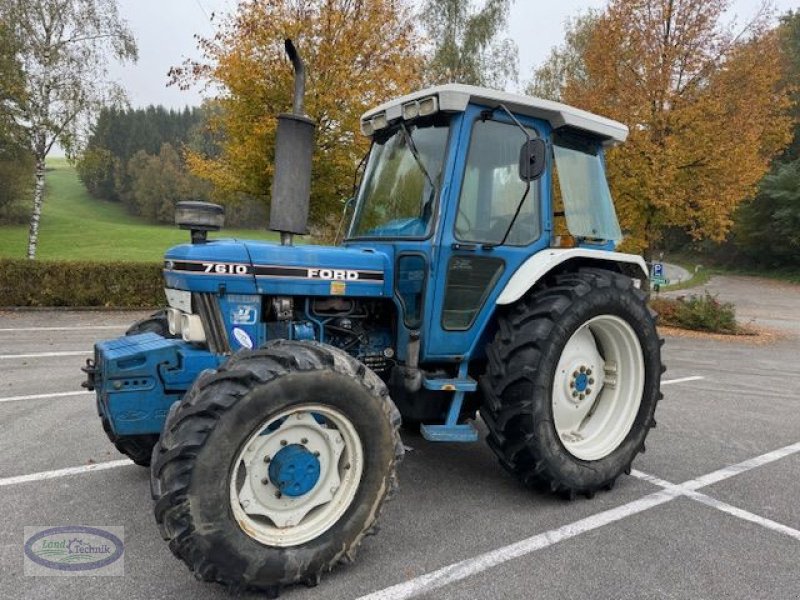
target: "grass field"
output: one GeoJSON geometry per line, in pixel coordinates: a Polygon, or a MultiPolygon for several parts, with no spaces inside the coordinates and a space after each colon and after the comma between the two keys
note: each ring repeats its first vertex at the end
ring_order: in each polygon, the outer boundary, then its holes
{"type": "MultiPolygon", "coordinates": [[[[189,233],[168,225],[155,225],[131,215],[119,204],[92,199],[78,178],[75,169],[64,159],[49,159],[46,180],[46,194],[40,229],[37,258],[44,260],[113,260],[137,262],[156,262],[162,259],[164,251],[171,246],[189,241],[189,233]]],[[[0,226],[0,258],[24,258],[26,254],[28,229],[26,225],[0,226]]],[[[265,240],[277,240],[277,234],[263,230],[226,230],[215,237],[237,237],[265,240]]]]}

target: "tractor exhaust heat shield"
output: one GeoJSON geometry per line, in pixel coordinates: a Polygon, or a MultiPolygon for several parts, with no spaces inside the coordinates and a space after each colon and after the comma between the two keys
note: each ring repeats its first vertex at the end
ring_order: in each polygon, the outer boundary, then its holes
{"type": "Polygon", "coordinates": [[[294,67],[295,77],[293,114],[279,114],[276,134],[274,171],[272,185],[270,215],[270,229],[281,233],[282,243],[291,243],[291,234],[306,234],[308,217],[315,122],[303,114],[303,108],[305,81],[305,66],[291,40],[286,39],[285,44],[286,51],[294,67]]]}

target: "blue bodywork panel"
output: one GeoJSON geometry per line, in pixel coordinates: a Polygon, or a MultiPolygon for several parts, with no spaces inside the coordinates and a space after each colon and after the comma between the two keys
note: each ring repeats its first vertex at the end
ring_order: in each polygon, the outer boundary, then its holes
{"type": "Polygon", "coordinates": [[[154,333],[146,333],[100,342],[95,345],[95,384],[99,413],[107,416],[114,432],[118,435],[160,433],[167,413],[172,403],[180,399],[203,370],[217,367],[226,358],[194,347],[180,340],[166,339],[154,333]]]}
{"type": "Polygon", "coordinates": [[[284,246],[273,243],[229,239],[212,241],[204,244],[183,244],[170,249],[165,256],[164,272],[166,287],[201,292],[219,293],[321,296],[392,297],[392,267],[389,257],[370,248],[327,247],[310,245],[284,246]]]}

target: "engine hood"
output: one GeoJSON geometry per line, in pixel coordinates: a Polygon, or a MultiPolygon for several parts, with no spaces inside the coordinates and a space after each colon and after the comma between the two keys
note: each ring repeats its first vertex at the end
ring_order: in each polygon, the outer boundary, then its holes
{"type": "Polygon", "coordinates": [[[286,246],[271,243],[230,239],[213,241],[203,244],[184,244],[172,248],[165,254],[164,273],[167,287],[202,292],[218,292],[222,285],[227,292],[242,294],[295,295],[341,295],[367,297],[391,296],[390,258],[384,253],[368,248],[327,247],[310,245],[286,246]]]}

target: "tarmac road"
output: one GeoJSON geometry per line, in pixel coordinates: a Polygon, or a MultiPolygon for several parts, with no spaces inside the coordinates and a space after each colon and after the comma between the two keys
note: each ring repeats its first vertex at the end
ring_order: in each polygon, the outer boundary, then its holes
{"type": "MultiPolygon", "coordinates": [[[[795,360],[800,354],[800,287],[791,286],[765,296],[763,282],[739,278],[713,278],[711,284],[729,299],[741,301],[741,315],[753,315],[786,334],[770,345],[670,336],[665,346],[665,397],[657,413],[658,426],[648,439],[647,452],[634,463],[634,475],[621,478],[613,491],[569,502],[524,490],[502,470],[486,445],[430,444],[417,435],[403,435],[409,450],[400,470],[401,491],[382,514],[380,534],[365,541],[355,563],[335,569],[317,588],[294,587],[282,592],[287,599],[425,598],[432,599],[631,598],[695,598],[800,599],[800,397],[797,392],[795,360]]],[[[90,394],[80,394],[81,366],[97,338],[118,336],[138,313],[21,312],[0,314],[0,572],[0,598],[96,597],[125,599],[188,598],[195,600],[230,597],[219,586],[197,582],[160,539],[153,521],[146,469],[124,463],[102,433],[90,394]],[[125,575],[121,577],[31,577],[23,575],[23,526],[67,524],[125,527],[125,575]],[[58,472],[76,466],[78,473],[58,472]]]]}

